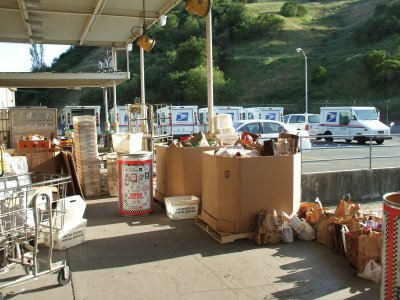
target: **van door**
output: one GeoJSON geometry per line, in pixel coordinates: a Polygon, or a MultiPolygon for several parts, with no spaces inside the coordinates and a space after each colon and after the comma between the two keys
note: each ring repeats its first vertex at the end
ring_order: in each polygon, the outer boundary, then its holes
{"type": "Polygon", "coordinates": [[[350,142],[353,138],[350,131],[351,131],[350,120],[351,116],[350,111],[346,110],[344,111],[338,111],[338,120],[339,124],[338,129],[335,134],[343,136],[339,138],[342,138],[346,140],[346,141],[350,140],[350,142]]]}
{"type": "Polygon", "coordinates": [[[189,135],[194,132],[198,132],[198,127],[195,123],[194,109],[182,108],[175,108],[177,109],[173,109],[172,117],[173,127],[172,133],[174,136],[189,135]]]}
{"type": "Polygon", "coordinates": [[[261,117],[263,119],[267,120],[271,120],[280,121],[279,116],[279,112],[275,111],[263,111],[261,117]]]}

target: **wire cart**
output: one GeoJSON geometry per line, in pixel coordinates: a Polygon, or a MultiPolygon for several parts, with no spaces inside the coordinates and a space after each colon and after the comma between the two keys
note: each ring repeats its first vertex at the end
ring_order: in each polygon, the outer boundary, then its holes
{"type": "Polygon", "coordinates": [[[62,229],[64,225],[65,207],[65,201],[67,189],[67,184],[72,178],[63,175],[42,173],[28,173],[24,174],[0,177],[0,276],[18,266],[22,266],[26,274],[0,284],[0,289],[32,281],[49,274],[58,272],[58,284],[67,285],[71,280],[71,272],[65,260],[52,262],[53,246],[53,236],[56,231],[62,229]],[[43,236],[48,236],[50,243],[47,259],[38,257],[38,246],[43,236]]]}

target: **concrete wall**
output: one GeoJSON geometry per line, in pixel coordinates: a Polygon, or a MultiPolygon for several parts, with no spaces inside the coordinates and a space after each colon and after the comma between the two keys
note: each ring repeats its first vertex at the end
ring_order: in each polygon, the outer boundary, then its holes
{"type": "Polygon", "coordinates": [[[338,200],[345,194],[350,194],[352,200],[359,201],[381,198],[386,193],[400,191],[400,168],[388,168],[384,169],[359,170],[332,172],[302,174],[302,201],[313,201],[318,196],[324,205],[336,205],[338,200]]]}

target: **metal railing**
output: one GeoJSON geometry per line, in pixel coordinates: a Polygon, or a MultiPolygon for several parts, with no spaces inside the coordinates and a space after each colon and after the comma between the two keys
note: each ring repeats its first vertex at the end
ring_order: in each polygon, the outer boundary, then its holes
{"type": "Polygon", "coordinates": [[[310,136],[312,143],[312,149],[302,150],[302,169],[303,173],[323,172],[344,170],[367,169],[377,168],[400,167],[400,134],[391,134],[392,140],[385,140],[383,145],[376,144],[373,140],[373,136],[365,136],[366,140],[366,144],[350,143],[345,143],[345,136],[326,136],[322,135],[314,136],[310,136]],[[326,138],[334,138],[334,142],[324,142],[326,138]],[[333,150],[336,153],[332,154],[333,150]]]}

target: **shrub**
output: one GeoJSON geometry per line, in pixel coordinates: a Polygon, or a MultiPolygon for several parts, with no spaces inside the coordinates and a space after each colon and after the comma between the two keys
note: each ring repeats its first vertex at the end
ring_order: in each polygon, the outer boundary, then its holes
{"type": "Polygon", "coordinates": [[[285,2],[281,8],[280,10],[280,14],[286,17],[291,17],[302,16],[306,15],[307,11],[307,8],[304,6],[300,5],[294,0],[290,0],[286,2],[285,2]]]}
{"type": "Polygon", "coordinates": [[[325,82],[326,80],[327,69],[325,67],[321,66],[318,66],[320,67],[314,69],[311,73],[312,79],[311,77],[311,82],[314,84],[321,84],[325,82]]]}

